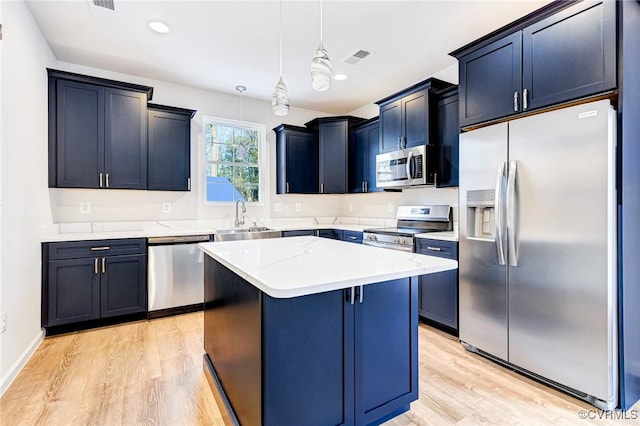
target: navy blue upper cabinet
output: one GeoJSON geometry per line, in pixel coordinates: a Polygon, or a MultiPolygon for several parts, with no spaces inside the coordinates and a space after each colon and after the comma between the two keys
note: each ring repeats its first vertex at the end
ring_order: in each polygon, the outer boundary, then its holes
{"type": "Polygon", "coordinates": [[[459,89],[461,97],[460,108],[460,125],[463,126],[513,114],[519,110],[519,95],[521,84],[521,33],[518,32],[490,44],[461,58],[459,64],[459,89]]]}
{"type": "Polygon", "coordinates": [[[348,164],[351,129],[353,126],[363,121],[363,119],[349,116],[338,116],[336,117],[317,118],[305,124],[306,127],[317,131],[318,137],[319,167],[319,172],[318,176],[320,193],[335,194],[348,193],[348,164]]]}
{"type": "Polygon", "coordinates": [[[49,187],[147,189],[147,118],[146,105],[152,94],[153,88],[48,69],[49,81],[49,187]]]}
{"type": "Polygon", "coordinates": [[[376,102],[379,106],[380,116],[380,153],[422,145],[435,144],[437,122],[435,108],[435,99],[433,92],[450,87],[451,84],[434,78],[430,78],[409,88],[376,102]]]}
{"type": "Polygon", "coordinates": [[[273,129],[276,134],[276,194],[295,193],[318,193],[318,144],[315,132],[302,127],[283,124],[273,129]]]}
{"type": "Polygon", "coordinates": [[[349,154],[349,193],[355,193],[374,192],[381,191],[381,188],[376,187],[376,179],[375,158],[379,151],[379,118],[369,120],[354,128],[352,133],[350,153],[349,154]]]}
{"type": "Polygon", "coordinates": [[[616,1],[585,1],[572,5],[568,2],[555,2],[513,23],[502,29],[451,53],[459,60],[460,90],[460,126],[464,127],[605,92],[616,88],[616,24],[615,13],[616,1]]]}
{"type": "Polygon", "coordinates": [[[459,178],[459,106],[457,85],[452,88],[438,94],[438,140],[437,144],[438,160],[438,167],[437,175],[435,179],[437,187],[449,187],[458,186],[459,178]]]}
{"type": "Polygon", "coordinates": [[[149,190],[163,190],[186,191],[191,189],[190,175],[191,139],[191,119],[196,111],[187,109],[148,104],[148,165],[147,169],[148,175],[147,182],[149,190]]]}
{"type": "Polygon", "coordinates": [[[526,108],[531,109],[542,107],[616,88],[616,50],[615,1],[606,2],[585,2],[564,10],[523,30],[523,105],[526,100],[526,108]]]}

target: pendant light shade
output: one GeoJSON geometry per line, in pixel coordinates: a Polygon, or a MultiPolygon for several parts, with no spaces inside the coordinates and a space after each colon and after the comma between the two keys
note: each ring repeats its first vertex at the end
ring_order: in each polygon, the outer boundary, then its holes
{"type": "Polygon", "coordinates": [[[274,114],[278,116],[283,116],[288,114],[289,110],[289,99],[287,87],[283,81],[282,76],[280,76],[279,80],[275,87],[272,99],[272,106],[274,114]]]}
{"type": "Polygon", "coordinates": [[[327,52],[324,48],[322,40],[317,50],[311,63],[311,76],[312,88],[318,92],[322,92],[330,90],[332,81],[332,66],[327,52]]]}
{"type": "Polygon", "coordinates": [[[318,92],[322,92],[330,90],[332,81],[332,66],[328,54],[323,45],[323,11],[322,0],[320,0],[320,43],[312,60],[310,69],[311,75],[312,88],[318,92]]]}
{"type": "Polygon", "coordinates": [[[272,98],[272,108],[275,115],[280,116],[287,115],[289,111],[289,97],[287,88],[282,77],[282,0],[280,0],[280,9],[279,24],[280,28],[279,37],[279,65],[280,75],[279,80],[275,87],[272,98]]]}

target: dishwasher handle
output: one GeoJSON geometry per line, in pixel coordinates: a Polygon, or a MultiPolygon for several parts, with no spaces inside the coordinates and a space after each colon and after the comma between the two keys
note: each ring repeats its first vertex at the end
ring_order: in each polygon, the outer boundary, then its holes
{"type": "Polygon", "coordinates": [[[211,240],[210,235],[190,235],[188,236],[182,236],[160,237],[152,237],[148,238],[148,245],[157,245],[164,244],[162,245],[175,244],[181,244],[192,243],[207,242],[211,240]]]}

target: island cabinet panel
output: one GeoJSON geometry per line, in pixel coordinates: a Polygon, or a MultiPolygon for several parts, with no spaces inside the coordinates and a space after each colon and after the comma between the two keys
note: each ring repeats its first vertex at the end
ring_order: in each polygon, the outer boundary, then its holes
{"type": "Polygon", "coordinates": [[[272,298],[212,258],[207,256],[205,262],[205,363],[207,371],[239,424],[272,426],[296,424],[313,425],[362,425],[381,422],[409,409],[409,403],[418,398],[417,389],[417,302],[418,290],[416,278],[406,278],[363,286],[290,298],[272,298]]]}
{"type": "Polygon", "coordinates": [[[355,368],[356,424],[370,424],[386,417],[409,409],[409,404],[417,398],[418,374],[417,370],[418,348],[417,327],[418,315],[417,310],[418,286],[409,284],[410,278],[405,278],[356,288],[355,321],[355,368]]]}
{"type": "Polygon", "coordinates": [[[617,1],[584,1],[573,5],[569,2],[557,2],[536,16],[530,16],[522,23],[517,22],[509,26],[502,32],[464,47],[452,53],[459,61],[460,101],[460,126],[465,127],[599,94],[617,88],[616,41],[616,21],[615,12],[617,1]]]}
{"type": "Polygon", "coordinates": [[[285,299],[275,299],[264,295],[264,386],[265,392],[264,425],[352,425],[354,421],[354,395],[353,391],[354,357],[353,327],[354,315],[353,306],[345,302],[344,291],[338,290],[310,296],[285,299]]]}

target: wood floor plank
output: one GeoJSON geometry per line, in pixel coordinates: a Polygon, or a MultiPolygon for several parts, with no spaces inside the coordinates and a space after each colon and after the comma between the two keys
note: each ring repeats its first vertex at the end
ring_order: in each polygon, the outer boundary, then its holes
{"type": "MultiPolygon", "coordinates": [[[[84,425],[108,426],[151,425],[181,426],[208,425],[220,426],[225,424],[202,368],[203,342],[203,313],[196,313],[138,322],[47,338],[0,400],[0,426],[41,425],[45,426],[84,425]]],[[[640,419],[614,420],[598,420],[599,412],[586,403],[534,381],[480,356],[466,352],[456,338],[421,324],[419,328],[419,400],[412,403],[410,411],[386,423],[390,426],[474,425],[581,425],[640,424],[640,419]],[[578,415],[579,410],[592,410],[591,420],[581,420],[578,415]]],[[[633,408],[640,415],[640,403],[633,408]]]]}

